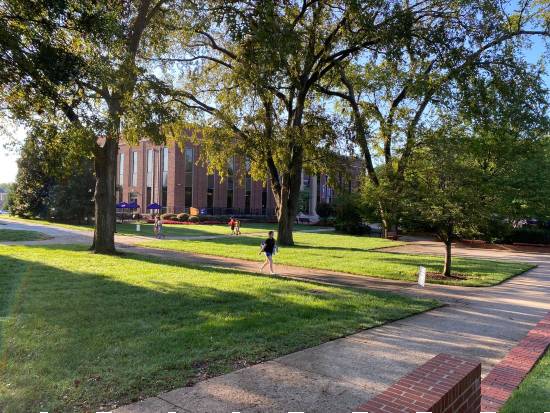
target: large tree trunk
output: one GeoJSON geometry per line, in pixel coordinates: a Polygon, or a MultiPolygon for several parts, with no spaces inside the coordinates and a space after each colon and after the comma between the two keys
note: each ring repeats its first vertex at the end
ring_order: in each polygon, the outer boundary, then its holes
{"type": "Polygon", "coordinates": [[[293,236],[293,229],[297,213],[297,207],[299,196],[299,185],[297,189],[289,188],[283,183],[277,207],[278,229],[278,235],[277,240],[280,245],[285,245],[290,246],[294,245],[293,236]]]}
{"type": "Polygon", "coordinates": [[[301,174],[303,163],[302,159],[301,148],[295,150],[294,155],[294,160],[291,168],[289,172],[284,174],[278,186],[278,194],[274,194],[277,208],[278,228],[278,235],[277,240],[280,245],[285,245],[290,246],[294,245],[293,236],[293,229],[297,213],[300,194],[301,178],[301,174]]]}
{"type": "Polygon", "coordinates": [[[118,143],[116,139],[106,139],[103,147],[96,147],[94,165],[96,180],[94,199],[95,201],[95,229],[92,250],[97,253],[111,254],[115,252],[115,247],[114,236],[116,228],[116,211],[115,207],[116,199],[116,189],[115,191],[118,147],[118,143]]]}
{"type": "Polygon", "coordinates": [[[445,242],[445,259],[444,266],[443,275],[447,277],[451,276],[452,253],[452,243],[451,239],[446,239],[445,242]]]}
{"type": "Polygon", "coordinates": [[[447,228],[446,228],[442,238],[445,244],[445,258],[443,274],[444,276],[449,277],[451,276],[452,252],[453,229],[454,229],[452,224],[447,224],[447,228]]]}
{"type": "Polygon", "coordinates": [[[383,238],[387,238],[388,237],[389,227],[390,223],[388,222],[386,210],[381,202],[378,203],[379,207],[379,214],[382,222],[383,238]]]}

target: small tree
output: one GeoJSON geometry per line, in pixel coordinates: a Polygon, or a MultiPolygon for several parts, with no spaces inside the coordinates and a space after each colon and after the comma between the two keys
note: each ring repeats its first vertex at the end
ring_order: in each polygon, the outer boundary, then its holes
{"type": "Polygon", "coordinates": [[[10,196],[9,209],[12,214],[24,217],[36,217],[49,218],[53,217],[58,220],[66,221],[83,222],[84,218],[93,216],[93,191],[95,179],[93,175],[93,166],[90,159],[79,157],[74,158],[75,153],[65,149],[63,142],[63,135],[58,133],[54,126],[33,128],[28,135],[22,148],[18,162],[18,173],[10,196]]]}
{"type": "Polygon", "coordinates": [[[450,128],[446,127],[437,131],[425,140],[430,143],[423,149],[421,156],[417,156],[406,177],[406,186],[402,193],[405,200],[403,213],[406,220],[422,220],[431,226],[440,240],[445,244],[445,259],[443,273],[446,277],[452,275],[452,241],[460,236],[469,236],[477,232],[480,226],[486,223],[498,199],[492,190],[484,170],[476,162],[471,150],[471,145],[464,145],[464,130],[458,127],[450,128]]]}
{"type": "Polygon", "coordinates": [[[52,187],[49,193],[48,211],[49,217],[59,221],[73,222],[81,224],[94,215],[94,205],[93,198],[95,181],[91,160],[85,159],[71,169],[71,174],[60,180],[52,187]]]}
{"type": "Polygon", "coordinates": [[[17,162],[18,166],[18,172],[9,197],[8,208],[11,214],[27,218],[36,217],[46,218],[48,207],[47,203],[49,192],[54,183],[54,179],[49,173],[48,162],[48,156],[43,139],[41,139],[42,131],[33,131],[26,140],[21,149],[20,156],[17,162]]]}
{"type": "Polygon", "coordinates": [[[368,229],[363,223],[363,211],[362,202],[360,196],[356,194],[342,194],[337,200],[335,210],[336,214],[335,227],[338,231],[356,235],[360,235],[366,233],[368,229]]]}

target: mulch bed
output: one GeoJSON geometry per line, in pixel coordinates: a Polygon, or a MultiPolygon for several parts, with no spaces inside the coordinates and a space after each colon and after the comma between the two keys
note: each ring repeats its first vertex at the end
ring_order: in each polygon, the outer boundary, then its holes
{"type": "Polygon", "coordinates": [[[477,249],[484,249],[501,250],[519,252],[535,252],[550,253],[550,246],[534,245],[502,244],[476,243],[459,243],[462,247],[477,249]]]}
{"type": "Polygon", "coordinates": [[[464,281],[468,278],[466,274],[457,273],[453,274],[450,276],[445,276],[441,273],[435,272],[427,272],[426,275],[427,280],[445,280],[452,279],[464,281]]]}

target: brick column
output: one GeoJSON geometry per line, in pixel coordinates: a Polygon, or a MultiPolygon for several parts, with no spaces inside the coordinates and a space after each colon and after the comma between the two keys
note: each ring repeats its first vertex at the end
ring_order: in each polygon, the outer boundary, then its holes
{"type": "Polygon", "coordinates": [[[354,411],[374,413],[408,413],[421,412],[444,413],[479,413],[481,406],[481,363],[446,354],[439,354],[398,381],[383,392],[354,411]]]}

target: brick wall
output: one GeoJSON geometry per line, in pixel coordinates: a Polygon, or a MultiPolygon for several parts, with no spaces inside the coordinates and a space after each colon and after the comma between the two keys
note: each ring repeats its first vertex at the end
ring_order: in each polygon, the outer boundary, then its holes
{"type": "Polygon", "coordinates": [[[503,360],[496,365],[484,379],[482,383],[482,411],[498,411],[505,403],[512,393],[519,385],[546,351],[550,345],[550,312],[546,317],[539,322],[507,355],[503,360]]]}
{"type": "Polygon", "coordinates": [[[363,412],[376,413],[407,413],[412,412],[455,413],[479,413],[481,402],[481,366],[479,362],[444,354],[439,354],[401,379],[377,396],[355,410],[363,412]]]}

